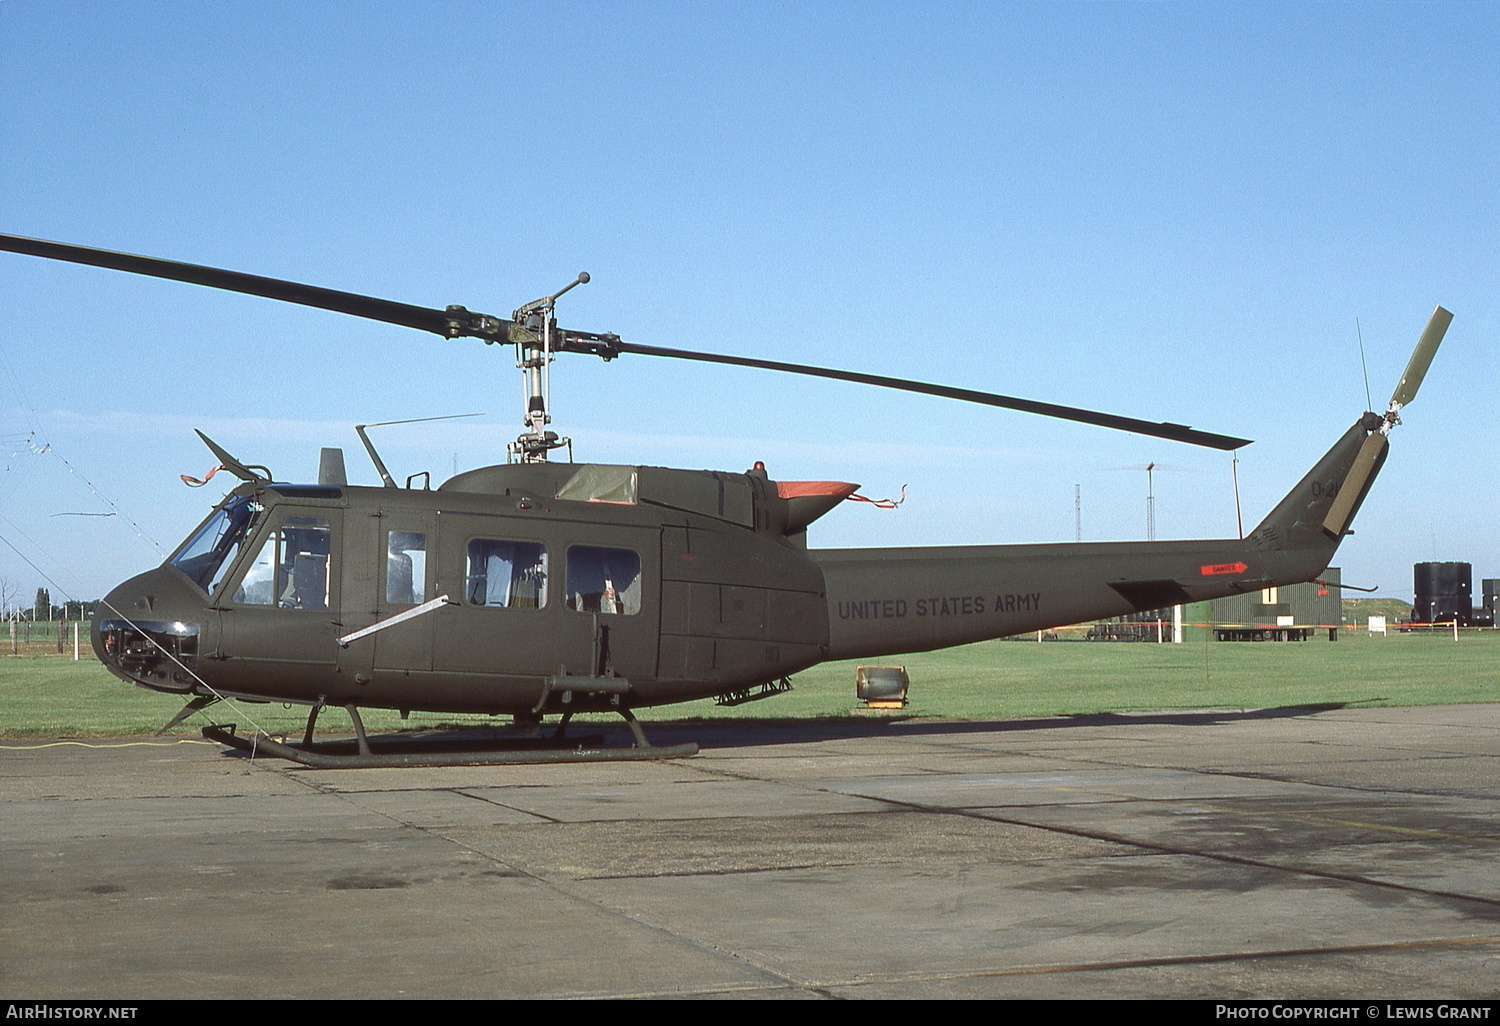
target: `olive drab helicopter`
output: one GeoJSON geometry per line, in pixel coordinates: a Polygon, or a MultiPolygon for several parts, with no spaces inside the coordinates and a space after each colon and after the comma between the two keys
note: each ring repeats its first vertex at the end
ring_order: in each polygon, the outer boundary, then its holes
{"type": "Polygon", "coordinates": [[[174,723],[224,697],[310,706],[302,744],[236,734],[233,724],[204,728],[210,738],[315,765],[444,764],[680,756],[696,745],[651,746],[632,715],[637,708],[708,698],[734,702],[769,697],[789,687],[789,676],[821,662],[929,650],[1315,579],[1327,567],[1387,456],[1389,433],[1418,389],[1453,315],[1436,308],[1384,413],[1365,412],[1254,530],[1243,539],[818,550],[807,546],[807,526],[856,492],[852,482],[772,480],[762,466],[738,473],[551,461],[549,455],[570,443],[548,427],[549,367],[559,354],[680,358],[825,377],[1013,409],[1231,451],[1249,440],[1051,404],[876,375],[631,343],[613,334],[560,329],[555,302],[588,275],[502,319],[453,306],[438,310],[220,269],[0,234],[0,250],[148,275],[327,309],[438,334],[513,345],[525,380],[524,432],[510,446],[509,463],[462,472],[437,486],[396,483],[360,427],[382,487],[349,486],[340,450],[325,450],[317,483],[283,483],[202,435],[220,465],[240,482],[163,564],[117,586],[103,601],[91,635],[98,658],[120,679],[189,699],[174,723]],[[360,719],[361,707],[512,716],[534,734],[546,715],[560,716],[553,747],[421,754],[372,751],[360,719]],[[619,713],[634,731],[635,746],[608,752],[564,737],[569,719],[582,711],[619,713]],[[340,755],[312,742],[318,712],[334,705],[349,712],[359,754],[340,755]]]}

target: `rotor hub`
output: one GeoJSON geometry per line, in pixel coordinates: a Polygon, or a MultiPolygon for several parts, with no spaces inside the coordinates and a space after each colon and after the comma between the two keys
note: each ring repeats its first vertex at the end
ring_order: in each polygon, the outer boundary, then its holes
{"type": "Polygon", "coordinates": [[[508,448],[509,458],[524,463],[546,462],[550,451],[567,446],[571,449],[571,440],[549,430],[550,368],[555,347],[560,338],[554,314],[556,300],[571,289],[590,280],[588,272],[580,272],[573,282],[552,294],[526,304],[514,311],[508,339],[516,345],[516,365],[523,373],[524,408],[523,423],[526,429],[508,448]]]}

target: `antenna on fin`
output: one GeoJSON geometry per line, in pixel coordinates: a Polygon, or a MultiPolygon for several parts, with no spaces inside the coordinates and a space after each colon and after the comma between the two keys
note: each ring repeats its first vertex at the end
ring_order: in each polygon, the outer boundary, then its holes
{"type": "Polygon", "coordinates": [[[1373,401],[1371,396],[1366,358],[1362,340],[1362,333],[1358,316],[1356,319],[1356,325],[1362,369],[1366,394],[1366,410],[1373,410],[1373,401]]]}

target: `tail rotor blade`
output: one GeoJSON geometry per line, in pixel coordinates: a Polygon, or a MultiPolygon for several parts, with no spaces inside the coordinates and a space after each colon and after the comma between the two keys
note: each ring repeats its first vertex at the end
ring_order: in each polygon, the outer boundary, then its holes
{"type": "Polygon", "coordinates": [[[1452,313],[1439,305],[1434,311],[1415,349],[1391,399],[1392,406],[1397,408],[1405,406],[1414,399],[1427,371],[1453,317],[1452,313]]]}
{"type": "Polygon", "coordinates": [[[1414,399],[1453,317],[1452,313],[1437,305],[1421,336],[1383,417],[1378,418],[1368,414],[1364,426],[1371,432],[1355,455],[1339,489],[1325,516],[1322,527],[1333,539],[1341,538],[1345,533],[1357,507],[1386,456],[1389,431],[1400,422],[1397,412],[1414,399]]]}
{"type": "Polygon", "coordinates": [[[1323,529],[1335,538],[1340,538],[1344,534],[1353,515],[1354,510],[1371,478],[1382,462],[1389,444],[1387,435],[1378,429],[1366,439],[1357,453],[1323,522],[1323,529]]]}

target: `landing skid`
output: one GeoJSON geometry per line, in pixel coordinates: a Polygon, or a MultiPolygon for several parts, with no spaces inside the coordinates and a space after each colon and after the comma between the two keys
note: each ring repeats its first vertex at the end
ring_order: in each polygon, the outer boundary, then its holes
{"type": "Polygon", "coordinates": [[[633,714],[623,713],[637,743],[631,748],[602,748],[599,735],[567,739],[562,737],[566,719],[551,738],[494,739],[476,744],[426,738],[379,738],[372,747],[356,709],[349,708],[356,732],[356,741],[313,744],[311,737],[316,707],[300,746],[264,735],[239,736],[234,723],[203,727],[203,737],[247,753],[273,756],[315,768],[433,767],[657,760],[694,756],[700,748],[696,743],[662,746],[650,745],[633,714]],[[386,748],[407,747],[408,751],[375,751],[374,747],[386,748]]]}

